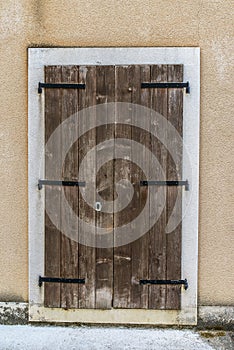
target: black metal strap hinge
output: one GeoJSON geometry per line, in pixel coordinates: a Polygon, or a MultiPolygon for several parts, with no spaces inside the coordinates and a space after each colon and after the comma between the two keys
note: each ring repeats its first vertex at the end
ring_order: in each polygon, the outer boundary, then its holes
{"type": "Polygon", "coordinates": [[[38,180],[38,189],[41,190],[43,185],[58,186],[70,186],[85,187],[85,182],[72,181],[60,180],[38,180]]]}
{"type": "Polygon", "coordinates": [[[141,88],[184,88],[186,89],[186,93],[189,94],[190,92],[190,87],[189,82],[143,82],[145,83],[141,83],[141,88]]]}
{"type": "Polygon", "coordinates": [[[54,283],[72,283],[85,284],[85,280],[83,277],[83,279],[65,278],[49,277],[45,277],[39,276],[39,280],[38,281],[39,287],[41,287],[43,283],[51,282],[54,283]]]}
{"type": "Polygon", "coordinates": [[[43,83],[39,82],[38,85],[38,93],[42,93],[42,88],[55,88],[72,89],[85,89],[85,84],[81,84],[61,83],[43,83]]]}
{"type": "Polygon", "coordinates": [[[154,285],[184,285],[184,289],[187,290],[188,288],[188,283],[187,279],[183,279],[185,280],[140,280],[140,284],[143,285],[149,284],[154,285]]]}
{"type": "Polygon", "coordinates": [[[150,181],[144,180],[142,181],[140,181],[140,186],[150,186],[154,185],[159,186],[185,186],[185,190],[188,191],[189,191],[189,184],[188,180],[182,181],[169,181],[171,180],[162,181],[148,180],[150,181]]]}

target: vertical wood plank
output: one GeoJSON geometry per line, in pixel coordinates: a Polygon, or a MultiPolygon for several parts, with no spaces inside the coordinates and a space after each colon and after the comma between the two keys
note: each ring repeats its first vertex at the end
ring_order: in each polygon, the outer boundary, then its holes
{"type": "MultiPolygon", "coordinates": [[[[172,233],[166,234],[167,252],[167,279],[181,279],[181,223],[172,233]]],[[[183,93],[181,89],[168,89],[168,121],[174,126],[181,136],[183,132],[183,93]]],[[[167,221],[168,221],[175,203],[177,195],[180,197],[180,206],[178,209],[177,215],[181,218],[182,210],[182,193],[181,187],[167,187],[167,221]]],[[[167,176],[168,180],[181,180],[182,172],[182,147],[178,151],[179,162],[175,165],[172,159],[168,154],[167,165],[167,176]]],[[[180,304],[181,288],[178,286],[167,286],[166,309],[180,309],[180,304]]],[[[180,82],[183,81],[183,65],[168,65],[168,81],[180,82]]],[[[167,141],[177,150],[178,146],[175,144],[176,140],[174,138],[167,141]]]]}
{"type": "MultiPolygon", "coordinates": [[[[65,235],[61,233],[61,277],[68,278],[78,278],[78,218],[75,224],[70,217],[65,217],[64,208],[61,206],[61,220],[64,221],[68,230],[72,229],[77,235],[73,238],[76,240],[72,240],[65,235]]],[[[78,90],[72,89],[63,89],[61,92],[61,102],[62,106],[61,117],[61,123],[78,111],[78,90]]],[[[63,180],[77,180],[78,168],[78,153],[77,144],[75,143],[66,156],[63,168],[63,180]]],[[[65,283],[61,285],[61,307],[66,308],[77,308],[78,304],[78,284],[69,284],[65,283]]],[[[62,66],[62,71],[61,82],[66,83],[79,83],[78,67],[74,66],[62,66]]],[[[67,200],[74,212],[78,215],[78,197],[79,191],[77,187],[64,187],[63,189],[67,200]]],[[[71,123],[66,133],[61,134],[61,138],[62,148],[69,144],[73,134],[78,126],[71,123]]]]}
{"type": "MultiPolygon", "coordinates": [[[[45,275],[51,277],[60,277],[60,242],[61,236],[60,232],[53,224],[45,212],[45,275]]],[[[61,98],[59,89],[45,89],[45,143],[47,142],[53,132],[59,125],[61,121],[61,98]]],[[[44,288],[44,305],[48,307],[60,307],[60,284],[54,283],[45,283],[44,288]]],[[[61,81],[61,66],[49,66],[45,68],[45,82],[50,83],[56,83],[61,81]]],[[[49,196],[53,196],[53,201],[60,202],[60,195],[59,191],[53,192],[49,192],[49,187],[45,188],[45,201],[47,201],[49,196]]],[[[45,178],[47,178],[48,171],[48,167],[51,167],[53,162],[53,155],[45,154],[45,178]]],[[[57,139],[55,147],[61,148],[61,139],[57,139]]],[[[56,214],[60,217],[60,212],[56,214]]]]}
{"type": "MultiPolygon", "coordinates": [[[[113,287],[113,248],[96,248],[96,303],[95,307],[98,309],[109,309],[112,307],[113,287]]],[[[102,146],[100,150],[96,152],[96,164],[100,163],[105,163],[97,174],[96,183],[97,192],[105,201],[113,201],[113,161],[105,162],[105,150],[114,157],[114,148],[102,146]]],[[[114,66],[96,66],[96,100],[97,104],[109,103],[114,101],[115,89],[115,70],[114,66]]],[[[106,125],[96,128],[96,145],[106,140],[111,139],[114,141],[114,124],[107,124],[111,117],[107,113],[103,116],[103,110],[100,111],[101,115],[99,115],[99,110],[97,110],[97,118],[100,117],[106,120],[106,125]]],[[[109,230],[111,236],[110,239],[113,245],[113,213],[106,213],[101,210],[96,212],[96,223],[97,227],[104,227],[109,230]]]]}
{"type": "MultiPolygon", "coordinates": [[[[132,271],[131,286],[131,301],[128,307],[135,308],[147,308],[148,304],[148,285],[139,285],[139,279],[148,279],[148,232],[142,236],[142,237],[131,243],[131,267],[132,271]]],[[[141,229],[143,231],[145,227],[149,222],[149,205],[145,208],[149,188],[140,186],[140,181],[144,179],[144,173],[139,167],[132,164],[131,167],[131,181],[134,185],[134,195],[132,205],[133,219],[137,217],[144,209],[146,213],[136,228],[136,223],[132,222],[131,226],[133,231],[141,229]]],[[[150,108],[150,90],[148,89],[141,90],[141,82],[150,80],[150,66],[134,66],[133,72],[132,83],[131,81],[132,95],[131,102],[134,104],[139,104],[150,108]]],[[[143,129],[133,126],[131,138],[147,148],[150,146],[150,134],[143,129]]],[[[144,149],[141,153],[135,152],[132,148],[132,153],[136,154],[134,158],[140,162],[144,160],[144,168],[149,168],[150,159],[148,158],[148,154],[144,149]]],[[[147,130],[150,121],[144,115],[140,116],[143,118],[143,125],[147,130]]],[[[132,117],[132,123],[135,124],[135,118],[140,117],[133,114],[132,117]]]]}
{"type": "MultiPolygon", "coordinates": [[[[85,278],[85,285],[79,285],[79,308],[95,308],[95,303],[96,261],[95,247],[86,246],[85,243],[79,245],[79,278],[85,278]]],[[[79,90],[79,110],[96,105],[96,66],[79,66],[79,82],[87,84],[85,90],[79,90]]],[[[94,128],[79,138],[78,148],[79,154],[79,164],[89,150],[96,145],[96,132],[94,128]]],[[[79,200],[79,217],[95,227],[95,210],[87,204],[83,199],[80,193],[79,200]]],[[[96,159],[93,159],[92,164],[90,163],[81,176],[86,182],[86,179],[91,178],[90,173],[95,173],[96,167],[96,159]]],[[[84,233],[84,229],[81,222],[79,225],[79,234],[84,233]]],[[[82,135],[85,125],[79,124],[80,131],[82,135]]],[[[93,203],[95,203],[96,198],[96,194],[93,192],[93,203]]],[[[95,110],[88,112],[92,113],[92,117],[95,118],[95,110]]],[[[94,245],[95,243],[95,233],[94,235],[94,245]]],[[[87,187],[83,188],[85,192],[87,187]]],[[[89,186],[87,182],[85,186],[89,186]]]]}
{"type": "MultiPolygon", "coordinates": [[[[131,269],[132,263],[131,248],[131,244],[124,245],[114,248],[114,287],[113,306],[116,308],[128,308],[131,301],[131,277],[132,272],[131,269]]],[[[132,75],[133,70],[132,66],[116,66],[116,70],[115,75],[116,79],[115,90],[115,100],[118,102],[131,102],[131,84],[133,76],[132,75]]],[[[114,180],[115,184],[122,178],[131,181],[131,163],[119,158],[118,163],[115,160],[114,173],[114,180]]],[[[119,124],[115,128],[115,138],[126,138],[131,139],[131,125],[119,124]]],[[[125,208],[124,210],[114,213],[114,228],[121,226],[126,222],[128,222],[128,212],[125,208]]],[[[121,106],[116,106],[116,124],[123,118],[121,111],[121,106]]],[[[131,159],[131,146],[127,149],[129,161],[131,159]]],[[[115,155],[118,151],[118,148],[122,146],[115,144],[115,155]]],[[[126,115],[126,123],[128,121],[126,115]]]]}
{"type": "MultiPolygon", "coordinates": [[[[166,238],[165,234],[166,218],[166,207],[164,209],[155,225],[151,228],[149,236],[149,279],[166,279],[166,238]]],[[[152,285],[149,288],[149,309],[165,309],[166,293],[166,286],[152,285]]],[[[152,89],[151,94],[151,108],[162,115],[167,118],[167,89],[152,89]]],[[[151,141],[151,152],[155,155],[159,162],[163,171],[166,173],[167,165],[167,151],[165,147],[157,138],[152,136],[151,141]]],[[[153,65],[151,68],[151,82],[167,82],[167,65],[153,65]]],[[[152,199],[150,209],[150,221],[154,216],[158,205],[157,201],[152,199]]],[[[155,124],[152,119],[151,124],[151,130],[157,132],[157,128],[161,125],[155,124]]],[[[150,171],[152,179],[155,179],[155,170],[150,166],[150,171]]],[[[166,187],[161,190],[164,190],[166,196],[166,187]]],[[[167,131],[163,130],[165,137],[167,131]]]]}

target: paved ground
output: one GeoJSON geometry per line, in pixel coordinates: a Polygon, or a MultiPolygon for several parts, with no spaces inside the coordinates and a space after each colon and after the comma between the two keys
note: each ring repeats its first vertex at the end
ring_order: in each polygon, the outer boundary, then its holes
{"type": "Polygon", "coordinates": [[[109,349],[114,350],[183,350],[230,350],[234,349],[234,345],[231,334],[220,331],[212,332],[197,332],[193,330],[160,329],[116,328],[81,327],[37,326],[2,326],[0,328],[0,350],[63,350],[105,350],[109,349]]]}

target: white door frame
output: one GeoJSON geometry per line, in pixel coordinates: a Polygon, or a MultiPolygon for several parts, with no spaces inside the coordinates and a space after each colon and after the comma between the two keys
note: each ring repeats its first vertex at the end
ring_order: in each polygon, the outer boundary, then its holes
{"type": "MultiPolygon", "coordinates": [[[[29,145],[28,162],[29,229],[29,321],[34,321],[91,323],[122,324],[197,325],[197,276],[198,254],[198,201],[199,179],[199,120],[200,98],[200,48],[161,48],[148,47],[144,48],[29,48],[28,53],[28,114],[28,141],[29,145]],[[58,308],[47,308],[43,307],[44,297],[44,288],[38,286],[39,275],[44,275],[44,191],[37,189],[38,178],[43,178],[43,171],[38,156],[43,155],[44,139],[44,93],[38,94],[38,82],[44,82],[44,66],[49,65],[128,65],[131,64],[184,64],[184,81],[190,81],[191,92],[184,97],[184,103],[183,141],[189,155],[192,168],[192,180],[190,177],[190,193],[183,191],[182,250],[182,278],[187,278],[189,287],[186,291],[181,287],[181,310],[160,310],[126,309],[99,310],[91,309],[74,309],[66,310],[58,308]],[[190,204],[185,207],[187,195],[190,199],[190,204]]],[[[190,172],[188,165],[183,162],[183,178],[187,179],[190,172]]]]}

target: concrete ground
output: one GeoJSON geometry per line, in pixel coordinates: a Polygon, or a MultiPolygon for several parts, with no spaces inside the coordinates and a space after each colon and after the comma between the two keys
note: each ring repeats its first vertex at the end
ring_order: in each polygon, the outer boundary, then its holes
{"type": "Polygon", "coordinates": [[[221,350],[229,350],[234,349],[234,341],[230,332],[218,331],[203,331],[199,332],[194,330],[158,329],[129,328],[95,327],[78,327],[44,326],[18,325],[14,326],[0,325],[0,350],[66,350],[105,350],[109,349],[114,350],[155,350],[221,350]]]}

